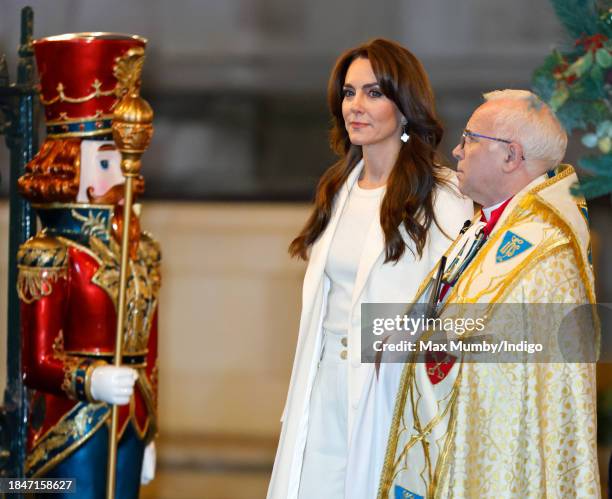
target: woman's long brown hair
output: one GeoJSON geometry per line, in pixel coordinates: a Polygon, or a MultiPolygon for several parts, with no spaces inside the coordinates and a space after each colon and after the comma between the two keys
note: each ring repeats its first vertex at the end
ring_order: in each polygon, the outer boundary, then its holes
{"type": "Polygon", "coordinates": [[[385,238],[385,263],[391,261],[396,262],[403,256],[406,246],[399,229],[402,224],[421,258],[431,223],[436,223],[433,207],[434,187],[447,182],[441,174],[441,167],[436,160],[436,149],[442,139],[443,129],[436,115],[433,92],[427,75],[421,63],[410,51],[391,41],[384,39],[375,39],[365,44],[347,51],[339,57],[331,74],[328,86],[328,105],[333,118],[330,147],[341,158],[322,175],[316,191],[314,209],[301,232],[289,245],[289,254],[307,260],[309,249],[324,231],[331,217],[335,197],[362,156],[361,147],[351,144],[345,125],[342,113],[343,87],[349,66],[357,58],[369,59],[381,90],[387,98],[394,102],[407,121],[407,129],[411,139],[406,143],[402,143],[398,156],[388,179],[386,191],[380,210],[380,222],[385,238]]]}

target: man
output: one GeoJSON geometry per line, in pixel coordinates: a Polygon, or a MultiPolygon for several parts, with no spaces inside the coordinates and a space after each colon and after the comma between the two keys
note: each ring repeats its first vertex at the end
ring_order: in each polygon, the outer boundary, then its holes
{"type": "MultiPolygon", "coordinates": [[[[407,362],[401,378],[378,493],[379,497],[596,497],[600,495],[596,448],[595,365],[592,358],[564,362],[559,356],[548,362],[511,361],[467,362],[463,354],[441,355],[426,353],[421,361],[407,362]]],[[[487,327],[500,324],[500,314],[504,311],[519,333],[535,331],[552,344],[562,326],[569,304],[595,303],[588,228],[583,200],[572,197],[569,188],[578,179],[570,165],[557,168],[566,151],[567,135],[549,108],[532,93],[519,90],[505,90],[485,94],[485,103],[474,112],[453,155],[456,159],[460,191],[484,207],[481,214],[447,252],[447,268],[438,291],[432,283],[437,269],[422,283],[417,301],[428,302],[434,292],[439,318],[453,318],[469,304],[492,305],[499,307],[486,319],[487,327]],[[545,315],[533,304],[554,304],[545,315]]],[[[384,368],[378,383],[386,383],[384,368]]],[[[585,331],[584,343],[594,339],[585,331]]]]}

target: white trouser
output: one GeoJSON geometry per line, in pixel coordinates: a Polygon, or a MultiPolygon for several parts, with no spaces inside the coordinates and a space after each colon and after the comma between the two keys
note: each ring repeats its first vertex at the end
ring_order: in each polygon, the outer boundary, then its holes
{"type": "Polygon", "coordinates": [[[300,482],[299,499],[342,499],[344,495],[345,478],[348,449],[348,393],[347,378],[348,370],[346,358],[347,354],[346,335],[333,333],[324,330],[322,357],[319,364],[311,395],[308,431],[300,482]]]}

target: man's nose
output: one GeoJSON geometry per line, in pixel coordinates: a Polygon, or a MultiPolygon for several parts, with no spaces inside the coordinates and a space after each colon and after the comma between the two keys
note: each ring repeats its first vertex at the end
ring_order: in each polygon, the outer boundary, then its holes
{"type": "Polygon", "coordinates": [[[457,160],[462,160],[464,156],[464,151],[462,146],[461,148],[461,144],[457,144],[453,150],[452,153],[453,157],[457,160]]]}

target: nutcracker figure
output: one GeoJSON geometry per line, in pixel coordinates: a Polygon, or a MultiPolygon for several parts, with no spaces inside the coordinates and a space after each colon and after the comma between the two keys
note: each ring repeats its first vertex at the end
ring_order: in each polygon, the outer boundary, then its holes
{"type": "MultiPolygon", "coordinates": [[[[119,405],[116,498],[137,498],[140,483],[152,479],[155,456],[153,440],[156,434],[157,362],[157,306],[160,281],[160,253],[158,243],[140,229],[135,208],[130,218],[129,258],[122,367],[113,366],[119,283],[123,184],[120,154],[111,136],[113,110],[132,78],[139,78],[143,59],[133,56],[135,48],[141,54],[146,41],[138,37],[100,33],[60,35],[34,42],[47,128],[47,138],[19,181],[19,190],[35,207],[43,229],[21,247],[18,254],[18,292],[21,301],[24,379],[31,392],[26,474],[31,477],[75,478],[78,498],[105,498],[111,404],[119,405]]],[[[144,181],[138,176],[134,189],[135,196],[143,192],[144,181]]]]}

